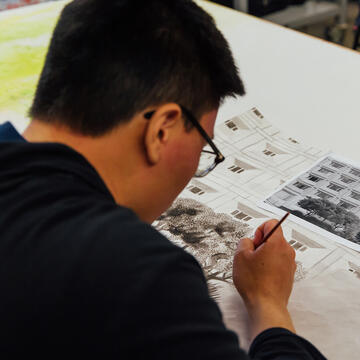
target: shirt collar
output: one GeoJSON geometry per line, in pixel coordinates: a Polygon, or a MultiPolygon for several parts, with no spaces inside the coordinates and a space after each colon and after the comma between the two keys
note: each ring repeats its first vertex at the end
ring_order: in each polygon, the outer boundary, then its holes
{"type": "Polygon", "coordinates": [[[21,158],[27,158],[25,167],[30,167],[33,174],[36,168],[39,171],[55,172],[58,171],[69,173],[76,175],[94,188],[96,188],[109,197],[115,202],[115,200],[98,172],[88,161],[85,157],[73,149],[63,144],[55,143],[35,143],[27,142],[25,138],[21,136],[15,128],[9,121],[0,125],[0,147],[3,152],[3,146],[6,146],[8,159],[14,159],[14,163],[21,158]]]}
{"type": "Polygon", "coordinates": [[[17,141],[21,141],[25,142],[26,141],[19,133],[15,128],[10,122],[4,122],[6,123],[0,125],[0,141],[9,142],[17,141]]]}

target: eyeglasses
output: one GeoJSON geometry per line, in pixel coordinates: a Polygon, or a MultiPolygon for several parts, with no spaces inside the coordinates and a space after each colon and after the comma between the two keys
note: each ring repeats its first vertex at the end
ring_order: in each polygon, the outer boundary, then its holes
{"type": "MultiPolygon", "coordinates": [[[[226,159],[218,149],[212,140],[191,112],[181,105],[179,105],[182,111],[185,116],[199,132],[204,139],[205,139],[212,151],[204,149],[201,154],[198,167],[194,177],[203,177],[210,173],[217,165],[226,159]]],[[[155,110],[144,115],[149,120],[155,112],[155,110]]]]}

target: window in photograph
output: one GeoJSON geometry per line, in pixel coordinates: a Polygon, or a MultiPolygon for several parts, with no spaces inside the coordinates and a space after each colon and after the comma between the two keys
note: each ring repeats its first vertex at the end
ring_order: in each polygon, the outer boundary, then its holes
{"type": "Polygon", "coordinates": [[[235,173],[240,173],[244,171],[245,169],[242,168],[238,166],[234,165],[232,165],[232,166],[228,168],[230,170],[235,173]]]}
{"type": "Polygon", "coordinates": [[[312,181],[313,182],[318,182],[323,179],[321,179],[321,178],[314,175],[310,174],[308,178],[308,180],[312,181]]]}
{"type": "Polygon", "coordinates": [[[331,170],[324,167],[321,167],[318,171],[321,173],[327,174],[331,174],[335,172],[331,170]]]}
{"type": "Polygon", "coordinates": [[[267,156],[271,156],[272,157],[276,155],[277,154],[269,150],[263,150],[263,153],[267,156]]]}
{"type": "Polygon", "coordinates": [[[331,166],[339,169],[344,167],[345,165],[335,161],[332,161],[331,164],[331,166]]]}
{"type": "Polygon", "coordinates": [[[332,190],[335,191],[339,192],[340,191],[344,189],[344,188],[336,184],[332,183],[330,183],[327,187],[332,190]]]}
{"type": "Polygon", "coordinates": [[[235,218],[236,218],[243,221],[248,221],[252,219],[252,217],[238,210],[236,210],[231,213],[235,218]]]}
{"type": "Polygon", "coordinates": [[[358,177],[360,177],[360,170],[353,168],[350,170],[350,173],[358,177]]]}
{"type": "Polygon", "coordinates": [[[294,186],[300,189],[304,190],[309,188],[311,186],[309,186],[298,181],[298,182],[295,183],[294,186]]]}
{"type": "Polygon", "coordinates": [[[342,200],[339,204],[339,206],[340,206],[348,210],[355,209],[353,208],[357,207],[347,202],[343,201],[342,200]]]}
{"type": "Polygon", "coordinates": [[[278,193],[276,194],[278,198],[279,197],[282,200],[286,201],[294,197],[295,195],[283,189],[284,190],[282,190],[278,193]]]}
{"type": "Polygon", "coordinates": [[[316,196],[317,196],[324,199],[329,199],[333,198],[333,196],[329,194],[319,190],[318,192],[317,190],[316,196]]]}
{"type": "Polygon", "coordinates": [[[352,192],[350,196],[351,196],[351,198],[355,199],[360,201],[360,193],[356,192],[352,192]]]}
{"type": "Polygon", "coordinates": [[[348,184],[354,183],[355,181],[355,180],[345,176],[341,176],[340,180],[345,183],[348,184]]]}
{"type": "Polygon", "coordinates": [[[238,129],[238,128],[234,122],[230,120],[227,120],[225,123],[227,127],[233,131],[239,130],[238,129]]]}

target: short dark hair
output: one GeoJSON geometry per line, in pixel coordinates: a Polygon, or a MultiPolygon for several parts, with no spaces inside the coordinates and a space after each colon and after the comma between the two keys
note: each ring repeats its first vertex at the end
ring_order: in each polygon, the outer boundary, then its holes
{"type": "Polygon", "coordinates": [[[105,134],[122,122],[128,121],[137,113],[151,106],[155,106],[170,102],[178,103],[189,109],[197,116],[216,108],[226,96],[244,95],[245,91],[228,44],[211,17],[191,0],[74,0],[64,8],[54,31],[29,115],[47,123],[55,122],[66,125],[74,131],[85,135],[98,136],[105,134]]]}

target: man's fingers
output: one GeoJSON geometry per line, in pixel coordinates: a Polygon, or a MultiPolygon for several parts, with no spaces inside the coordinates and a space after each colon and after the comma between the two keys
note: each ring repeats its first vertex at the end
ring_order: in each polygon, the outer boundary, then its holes
{"type": "MultiPolygon", "coordinates": [[[[267,221],[258,227],[254,235],[254,244],[255,248],[259,247],[262,244],[264,239],[277,224],[279,220],[272,219],[267,221]]],[[[270,238],[269,240],[272,239],[272,241],[275,237],[276,239],[283,238],[283,233],[281,227],[279,227],[273,234],[270,238]]]]}
{"type": "Polygon", "coordinates": [[[254,236],[254,244],[255,248],[256,248],[262,244],[265,237],[273,228],[277,224],[277,220],[273,219],[271,220],[269,220],[260,225],[257,229],[254,236]]]}
{"type": "Polygon", "coordinates": [[[262,244],[264,238],[264,234],[261,228],[262,226],[258,228],[257,228],[254,235],[254,241],[253,239],[254,245],[255,249],[256,248],[262,244]]]}
{"type": "Polygon", "coordinates": [[[238,252],[246,250],[254,250],[254,244],[253,240],[252,240],[248,238],[242,238],[238,243],[237,247],[237,251],[235,252],[238,252]]]}
{"type": "MultiPolygon", "coordinates": [[[[270,242],[286,242],[286,241],[283,234],[282,228],[280,225],[275,231],[268,239],[267,241],[270,242]]],[[[269,231],[265,233],[265,235],[271,231],[272,230],[272,226],[269,231]]]]}
{"type": "Polygon", "coordinates": [[[260,225],[257,229],[257,231],[261,232],[263,235],[264,236],[269,232],[270,232],[272,228],[276,225],[278,221],[274,219],[270,219],[272,220],[269,220],[260,225]]]}
{"type": "MultiPolygon", "coordinates": [[[[264,222],[264,227],[263,234],[264,232],[264,237],[266,237],[278,223],[278,220],[273,219],[271,220],[270,220],[265,223],[264,222]]],[[[269,240],[272,238],[279,238],[279,237],[283,238],[283,234],[281,226],[276,229],[276,230],[269,239],[269,240]]]]}

